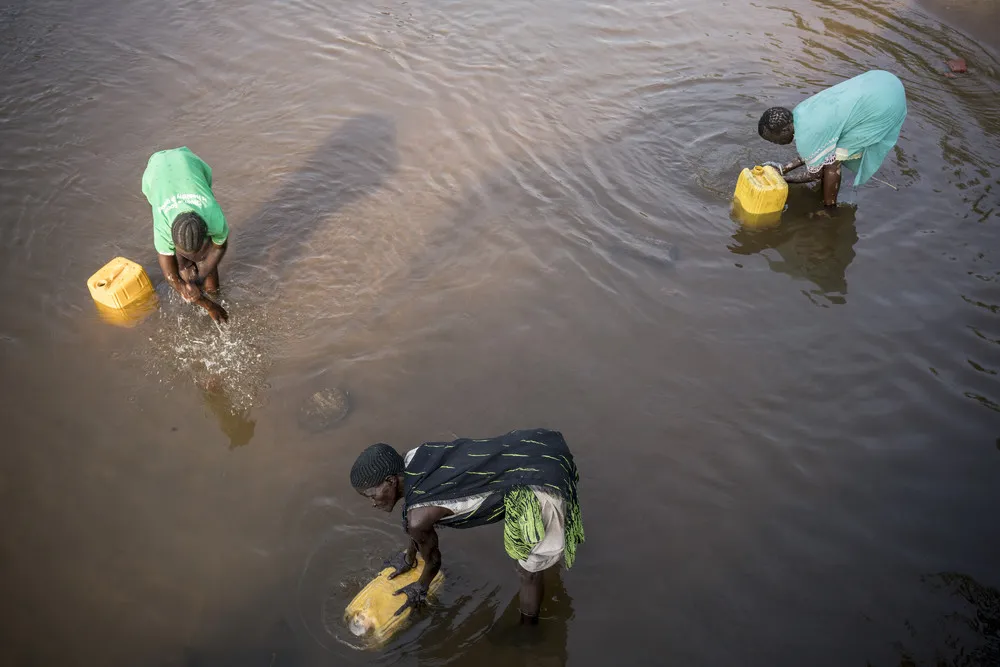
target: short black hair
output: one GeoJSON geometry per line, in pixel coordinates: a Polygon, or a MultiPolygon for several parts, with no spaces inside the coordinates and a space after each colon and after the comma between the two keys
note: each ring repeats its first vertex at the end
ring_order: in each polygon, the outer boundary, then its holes
{"type": "Polygon", "coordinates": [[[350,472],[350,478],[352,487],[358,490],[364,490],[380,485],[389,477],[401,474],[404,470],[404,459],[392,446],[382,443],[378,443],[368,447],[359,455],[350,472]]]}
{"type": "Polygon", "coordinates": [[[770,141],[785,134],[791,129],[793,122],[793,114],[789,109],[782,107],[771,107],[764,112],[760,118],[758,125],[758,132],[761,137],[770,141]]]}
{"type": "Polygon", "coordinates": [[[185,252],[195,252],[201,249],[208,235],[207,224],[197,212],[189,211],[177,215],[174,219],[171,228],[171,235],[175,247],[185,252]]]}

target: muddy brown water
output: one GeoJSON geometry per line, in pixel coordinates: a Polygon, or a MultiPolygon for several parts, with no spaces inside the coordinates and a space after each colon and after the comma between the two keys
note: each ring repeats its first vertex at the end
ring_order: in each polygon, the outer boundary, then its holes
{"type": "Polygon", "coordinates": [[[12,665],[800,665],[987,665],[1000,663],[1000,382],[1000,105],[1000,61],[989,48],[906,2],[482,1],[292,2],[13,1],[0,7],[0,370],[2,374],[0,663],[12,665]],[[552,579],[538,632],[514,628],[516,581],[497,529],[444,533],[446,585],[438,605],[379,654],[355,650],[338,615],[401,537],[397,516],[376,515],[349,487],[346,472],[360,448],[377,440],[407,448],[424,440],[489,435],[536,425],[562,429],[578,459],[587,538],[574,568],[552,579]],[[756,138],[756,117],[870,67],[894,71],[906,85],[911,110],[899,142],[877,177],[890,183],[845,189],[835,217],[819,218],[815,193],[795,191],[780,228],[753,232],[730,220],[728,199],[741,166],[790,155],[756,138]],[[186,144],[209,162],[233,234],[222,269],[234,325],[225,335],[163,291],[159,313],[128,330],[100,320],[85,289],[85,278],[117,253],[140,261],[158,278],[140,175],[151,151],[186,144]],[[304,401],[329,386],[350,394],[348,416],[315,433],[299,423],[304,401]],[[946,79],[942,61],[959,54],[969,60],[969,75],[946,79]]]}

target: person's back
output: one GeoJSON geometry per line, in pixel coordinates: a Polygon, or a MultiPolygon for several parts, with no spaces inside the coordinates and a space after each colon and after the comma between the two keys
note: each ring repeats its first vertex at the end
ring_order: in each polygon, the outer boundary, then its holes
{"type": "Polygon", "coordinates": [[[165,279],[186,301],[200,305],[217,321],[224,321],[229,316],[222,307],[204,295],[203,290],[212,293],[219,289],[218,265],[226,251],[229,231],[225,218],[212,190],[212,170],[206,163],[186,147],[158,151],[150,157],[142,177],[142,190],[152,209],[154,244],[165,279]]]}
{"type": "Polygon", "coordinates": [[[902,82],[894,75],[886,71],[876,70],[859,75],[818,93],[800,103],[793,110],[796,149],[809,169],[821,165],[834,153],[836,159],[856,173],[855,187],[867,182],[879,167],[896,141],[907,113],[905,91],[902,82]]]}
{"type": "Polygon", "coordinates": [[[771,162],[764,163],[777,169],[788,183],[807,183],[821,180],[824,205],[836,206],[841,180],[841,164],[845,165],[856,174],[854,186],[862,185],[874,175],[897,140],[907,113],[905,91],[902,82],[893,74],[883,71],[870,71],[838,84],[803,101],[792,110],[782,107],[771,107],[764,112],[758,122],[758,133],[763,139],[779,145],[787,145],[794,141],[799,158],[785,165],[771,162]],[[798,174],[789,174],[801,168],[806,168],[798,174]]]}
{"type": "Polygon", "coordinates": [[[142,178],[142,191],[151,205],[154,225],[154,246],[159,254],[173,255],[176,249],[171,233],[171,227],[178,213],[193,211],[205,220],[209,235],[219,246],[228,236],[228,230],[224,216],[211,188],[212,182],[212,172],[210,167],[187,147],[158,151],[150,157],[142,178]]]}
{"type": "Polygon", "coordinates": [[[484,439],[463,438],[450,442],[426,442],[402,456],[391,446],[379,442],[363,451],[351,470],[351,486],[372,501],[374,507],[390,512],[399,500],[403,500],[403,525],[411,540],[408,549],[389,562],[395,570],[391,578],[415,566],[418,549],[426,564],[418,581],[397,592],[407,594],[407,605],[419,606],[442,562],[435,525],[464,529],[503,521],[505,551],[517,562],[521,581],[521,622],[536,623],[543,593],[542,572],[564,561],[567,567],[573,566],[577,545],[585,541],[577,489],[579,476],[570,451],[561,433],[546,429],[528,429],[484,439]]]}

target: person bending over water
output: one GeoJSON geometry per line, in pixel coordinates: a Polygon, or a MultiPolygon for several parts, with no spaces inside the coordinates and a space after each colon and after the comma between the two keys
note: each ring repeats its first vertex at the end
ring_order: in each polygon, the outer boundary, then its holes
{"type": "Polygon", "coordinates": [[[854,187],[862,185],[872,177],[896,142],[907,112],[905,92],[901,81],[891,73],[877,70],[867,72],[822,91],[803,101],[791,111],[783,107],[771,107],[759,119],[758,132],[764,140],[783,145],[794,142],[800,158],[784,166],[767,162],[778,169],[789,183],[822,182],[823,201],[826,206],[836,206],[840,185],[842,163],[855,172],[854,187]],[[787,173],[804,166],[804,170],[795,175],[787,173]]]}
{"type": "Polygon", "coordinates": [[[212,192],[212,170],[206,163],[186,147],[155,152],[150,158],[142,177],[142,190],[152,208],[154,245],[159,255],[159,264],[166,280],[186,302],[200,305],[217,322],[227,321],[228,315],[224,308],[206,296],[204,292],[215,293],[219,288],[218,264],[226,253],[229,231],[224,215],[212,192]]]}
{"type": "Polygon", "coordinates": [[[440,569],[442,561],[435,526],[469,528],[504,521],[504,546],[509,556],[518,562],[521,624],[537,624],[543,593],[542,572],[564,559],[567,569],[574,563],[577,545],[585,540],[577,491],[578,473],[567,444],[560,432],[542,429],[514,431],[499,437],[479,440],[461,439],[450,442],[427,442],[401,455],[388,444],[376,443],[363,451],[350,471],[351,485],[372,502],[373,507],[390,513],[398,501],[403,499],[403,526],[410,539],[408,548],[386,563],[394,568],[391,579],[415,567],[418,550],[426,563],[419,581],[397,590],[396,595],[405,594],[407,599],[396,613],[423,605],[431,582],[440,569]]]}

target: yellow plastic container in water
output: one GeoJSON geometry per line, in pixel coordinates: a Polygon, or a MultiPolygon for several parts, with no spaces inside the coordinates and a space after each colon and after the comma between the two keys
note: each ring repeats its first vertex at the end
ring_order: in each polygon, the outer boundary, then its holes
{"type": "Polygon", "coordinates": [[[149,300],[154,293],[154,289],[144,269],[138,264],[122,257],[116,257],[89,278],[88,286],[93,299],[100,305],[110,309],[124,309],[133,304],[149,300]]]}
{"type": "MultiPolygon", "coordinates": [[[[412,612],[409,608],[396,617],[395,612],[408,600],[405,595],[393,595],[396,591],[418,580],[423,570],[423,560],[418,556],[418,566],[390,581],[387,576],[394,571],[390,566],[382,570],[379,575],[363,588],[347,607],[345,611],[345,621],[354,636],[365,637],[374,647],[383,644],[398,630],[402,627],[412,612]]],[[[429,595],[434,595],[444,582],[443,574],[439,571],[429,586],[429,595]]]]}
{"type": "Polygon", "coordinates": [[[732,204],[731,217],[734,221],[745,227],[757,229],[763,229],[776,226],[781,223],[782,211],[762,214],[751,214],[743,210],[738,200],[734,200],[732,204]]]}
{"type": "Polygon", "coordinates": [[[137,326],[151,314],[156,311],[159,305],[157,296],[154,292],[146,297],[134,301],[124,308],[109,308],[99,303],[95,304],[100,318],[106,323],[125,328],[131,328],[137,326]]]}
{"type": "Polygon", "coordinates": [[[739,177],[733,199],[738,202],[742,211],[753,216],[781,213],[787,200],[788,186],[781,174],[772,166],[756,166],[752,169],[744,168],[739,177]]]}

